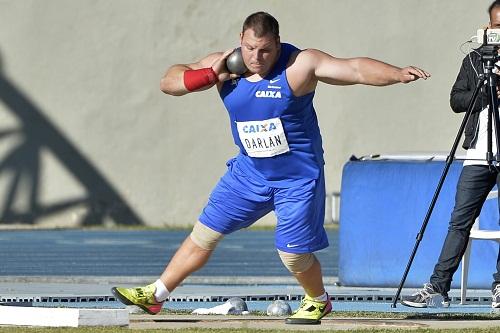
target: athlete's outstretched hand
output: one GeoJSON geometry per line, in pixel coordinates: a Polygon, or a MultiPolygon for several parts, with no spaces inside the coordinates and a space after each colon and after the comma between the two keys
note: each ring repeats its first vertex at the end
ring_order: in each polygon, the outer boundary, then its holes
{"type": "Polygon", "coordinates": [[[417,67],[413,66],[409,66],[409,67],[402,68],[401,71],[400,76],[401,74],[400,82],[404,83],[408,83],[419,79],[423,79],[425,80],[431,76],[430,73],[427,72],[417,67]]]}

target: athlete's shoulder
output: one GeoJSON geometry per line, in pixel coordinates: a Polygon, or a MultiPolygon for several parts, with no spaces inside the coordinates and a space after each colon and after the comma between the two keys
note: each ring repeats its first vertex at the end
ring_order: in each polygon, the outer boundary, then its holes
{"type": "Polygon", "coordinates": [[[311,49],[310,48],[301,50],[299,49],[295,52],[293,52],[290,58],[290,65],[294,65],[302,67],[305,66],[310,66],[314,65],[316,61],[320,58],[322,52],[316,49],[311,49]]]}

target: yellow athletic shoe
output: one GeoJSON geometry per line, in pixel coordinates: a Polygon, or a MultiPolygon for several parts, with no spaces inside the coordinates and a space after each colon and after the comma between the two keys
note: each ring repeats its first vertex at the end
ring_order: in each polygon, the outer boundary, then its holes
{"type": "Polygon", "coordinates": [[[288,317],[285,321],[286,324],[319,324],[322,322],[319,320],[332,311],[332,307],[331,302],[329,298],[326,302],[317,301],[307,295],[304,296],[298,309],[292,316],[288,317]]]}
{"type": "Polygon", "coordinates": [[[157,302],[154,295],[156,288],[154,284],[151,284],[144,287],[127,288],[113,287],[111,290],[114,296],[120,301],[126,305],[135,305],[139,307],[148,313],[153,315],[159,313],[162,308],[163,302],[157,302]]]}

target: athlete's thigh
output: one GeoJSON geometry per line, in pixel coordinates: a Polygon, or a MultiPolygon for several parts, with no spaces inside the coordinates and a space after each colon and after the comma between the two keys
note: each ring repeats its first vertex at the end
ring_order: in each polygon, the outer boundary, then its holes
{"type": "Polygon", "coordinates": [[[276,247],[282,251],[292,253],[310,253],[328,247],[328,239],[324,228],[325,202],[325,189],[324,176],[322,171],[319,178],[302,185],[289,188],[279,189],[275,189],[275,212],[278,220],[276,230],[276,247]]]}
{"type": "Polygon", "coordinates": [[[268,213],[273,210],[272,193],[272,189],[234,172],[232,166],[231,162],[229,162],[227,172],[220,180],[210,195],[208,202],[200,216],[200,222],[212,229],[223,234],[228,234],[239,229],[247,227],[268,213]]]}

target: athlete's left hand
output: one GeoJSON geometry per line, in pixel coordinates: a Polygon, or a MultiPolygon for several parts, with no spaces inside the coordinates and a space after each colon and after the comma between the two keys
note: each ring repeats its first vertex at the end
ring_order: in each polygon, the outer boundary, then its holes
{"type": "Polygon", "coordinates": [[[430,73],[427,72],[421,69],[414,66],[411,66],[403,68],[400,71],[400,82],[404,83],[408,83],[419,79],[423,79],[425,80],[431,76],[430,73]]]}

